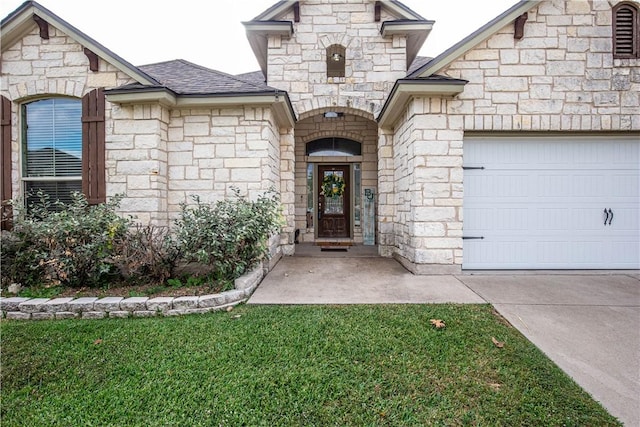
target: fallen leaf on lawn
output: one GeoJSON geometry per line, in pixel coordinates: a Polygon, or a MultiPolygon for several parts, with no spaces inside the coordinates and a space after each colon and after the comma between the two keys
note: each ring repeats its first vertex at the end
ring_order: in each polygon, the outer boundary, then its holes
{"type": "Polygon", "coordinates": [[[430,323],[438,329],[443,328],[446,326],[444,321],[440,319],[432,319],[431,318],[430,323]]]}
{"type": "Polygon", "coordinates": [[[102,343],[102,339],[96,339],[93,344],[96,345],[98,345],[102,343]]]}
{"type": "Polygon", "coordinates": [[[503,348],[504,346],[504,342],[502,342],[498,341],[495,337],[492,337],[492,341],[495,346],[499,348],[503,348]]]}
{"type": "Polygon", "coordinates": [[[499,391],[502,385],[503,384],[495,383],[490,383],[488,384],[491,389],[495,391],[499,391]]]}
{"type": "Polygon", "coordinates": [[[237,314],[230,317],[233,319],[237,319],[241,317],[241,314],[237,314]]]}

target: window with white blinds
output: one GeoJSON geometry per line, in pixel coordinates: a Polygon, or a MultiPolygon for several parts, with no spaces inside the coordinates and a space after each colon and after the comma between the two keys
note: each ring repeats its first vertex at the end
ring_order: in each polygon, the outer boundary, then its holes
{"type": "Polygon", "coordinates": [[[81,181],[82,177],[82,105],[80,100],[65,98],[51,98],[31,102],[23,105],[24,143],[24,170],[23,177],[27,199],[32,199],[29,194],[40,190],[49,195],[51,201],[59,200],[63,202],[68,202],[73,191],[82,191],[81,181]]]}

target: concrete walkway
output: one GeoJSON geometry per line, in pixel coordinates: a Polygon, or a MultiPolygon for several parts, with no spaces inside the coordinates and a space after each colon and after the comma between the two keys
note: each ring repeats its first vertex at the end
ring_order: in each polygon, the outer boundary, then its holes
{"type": "Polygon", "coordinates": [[[637,272],[610,274],[595,273],[573,274],[463,274],[455,276],[414,276],[394,260],[364,255],[352,258],[343,253],[325,253],[302,257],[284,257],[267,276],[249,300],[249,304],[310,304],[453,303],[491,303],[506,319],[615,416],[627,426],[640,426],[640,276],[637,272]]]}

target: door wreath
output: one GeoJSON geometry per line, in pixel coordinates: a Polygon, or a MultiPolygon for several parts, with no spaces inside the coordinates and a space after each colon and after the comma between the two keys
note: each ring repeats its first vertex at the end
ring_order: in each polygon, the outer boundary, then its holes
{"type": "Polygon", "coordinates": [[[335,174],[331,174],[325,176],[322,182],[322,192],[325,197],[331,198],[335,198],[339,197],[343,195],[345,190],[345,182],[343,178],[335,174]]]}

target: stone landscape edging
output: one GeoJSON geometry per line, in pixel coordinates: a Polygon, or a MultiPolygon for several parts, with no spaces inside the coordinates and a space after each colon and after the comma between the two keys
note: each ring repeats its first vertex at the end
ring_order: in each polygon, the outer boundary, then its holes
{"type": "Polygon", "coordinates": [[[175,316],[187,314],[203,313],[225,309],[239,304],[246,301],[251,295],[265,276],[264,268],[261,266],[235,280],[234,285],[235,289],[211,295],[175,297],[157,297],[153,298],[145,297],[105,297],[101,298],[93,297],[69,298],[28,298],[20,297],[0,298],[0,308],[3,319],[12,320],[47,320],[77,318],[88,319],[167,316],[175,316]]]}

